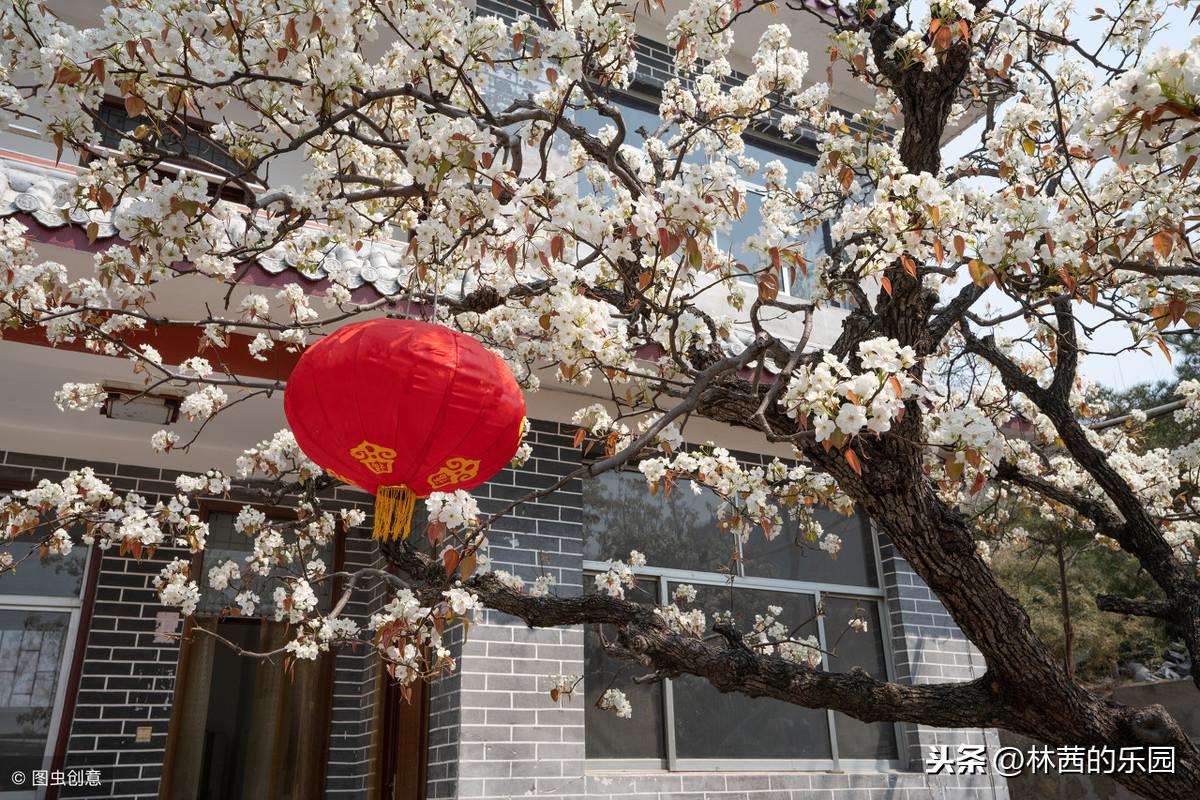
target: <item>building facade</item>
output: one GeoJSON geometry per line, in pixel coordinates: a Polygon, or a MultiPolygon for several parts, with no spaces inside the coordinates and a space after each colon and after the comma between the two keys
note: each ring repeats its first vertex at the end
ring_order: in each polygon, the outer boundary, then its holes
{"type": "MultiPolygon", "coordinates": [[[[874,798],[1006,799],[1004,780],[989,774],[925,774],[929,746],[995,748],[993,733],[860,723],[837,714],[722,694],[690,679],[635,684],[636,673],[604,657],[600,632],[573,627],[537,630],[489,611],[465,638],[453,631],[459,669],[403,699],[367,646],[341,649],[318,662],[286,670],[281,663],[240,659],[197,626],[247,649],[269,649],[287,639],[284,626],[263,617],[228,618],[205,596],[193,622],[162,605],[152,583],[164,563],[189,554],[166,546],[136,558],[79,547],[59,562],[31,560],[0,581],[0,740],[5,742],[0,798],[507,798],[518,797],[662,800],[874,798]],[[619,685],[635,702],[633,719],[620,719],[594,708],[599,693],[619,685]],[[556,702],[549,695],[550,675],[580,677],[575,693],[556,702]],[[5,782],[11,772],[46,770],[46,788],[5,782]]],[[[587,591],[591,574],[634,547],[648,555],[635,596],[664,599],[682,583],[695,587],[701,608],[731,606],[736,618],[776,605],[822,643],[828,669],[859,667],[895,681],[918,683],[972,679],[986,668],[940,604],[900,555],[862,519],[836,522],[846,547],[835,563],[779,537],[776,544],[740,547],[733,589],[714,564],[736,546],[718,532],[713,505],[681,488],[668,500],[649,497],[639,473],[573,482],[501,519],[490,534],[490,563],[529,580],[552,573],[559,593],[587,591]],[[868,621],[865,634],[841,635],[851,617],[868,621]]],[[[118,491],[136,492],[153,501],[172,495],[176,477],[190,470],[230,466],[241,448],[284,427],[279,398],[248,404],[234,422],[216,424],[189,454],[156,457],[145,444],[154,427],[134,420],[59,415],[49,398],[65,381],[110,380],[129,364],[70,347],[50,348],[37,332],[17,330],[0,337],[0,362],[11,379],[0,392],[0,494],[87,467],[118,491]]],[[[21,221],[44,256],[82,272],[116,232],[102,220],[94,236],[56,204],[56,191],[73,169],[36,130],[10,124],[0,135],[0,216],[21,221]]],[[[506,469],[476,492],[484,514],[556,481],[586,460],[567,421],[581,400],[549,389],[529,397],[533,457],[522,469],[506,469]]],[[[632,117],[647,114],[656,92],[671,75],[671,57],[650,20],[640,47],[637,85],[616,100],[632,117]]],[[[398,276],[381,249],[340,254],[359,276],[358,297],[394,293],[398,276]]],[[[248,546],[232,530],[235,498],[215,498],[202,509],[212,531],[207,558],[235,557],[248,546]]],[[[328,559],[340,569],[387,565],[367,529],[346,531],[328,559]]],[[[701,421],[688,431],[695,445],[711,439],[752,463],[781,453],[760,451],[752,435],[701,421]]],[[[262,257],[245,280],[263,287],[298,282],[319,293],[321,276],[291,270],[285,258],[262,257]]],[[[812,147],[762,136],[749,142],[756,159],[783,158],[793,172],[811,168],[812,147]]],[[[146,334],[170,364],[194,354],[194,340],[153,329],[146,334]]],[[[285,379],[295,356],[277,352],[264,364],[245,360],[246,373],[285,379]]],[[[479,12],[509,17],[538,11],[520,0],[479,0],[479,12]]],[[[811,341],[819,347],[835,338],[842,311],[823,309],[811,341]]],[[[388,599],[382,590],[354,597],[348,613],[363,622],[388,599]]],[[[846,109],[874,103],[870,90],[845,85],[832,99],[846,109]]],[[[344,487],[331,500],[370,511],[369,496],[344,487]]],[[[50,4],[67,17],[99,13],[100,4],[50,4]]],[[[823,54],[819,32],[798,24],[796,36],[823,54]]],[[[754,216],[755,186],[747,185],[748,218],[754,216]]],[[[120,109],[107,110],[110,125],[121,126],[120,109]]]]}
{"type": "MultiPolygon", "coordinates": [[[[1003,780],[991,775],[926,775],[923,766],[930,745],[996,747],[994,733],[858,723],[830,712],[770,707],[772,701],[725,697],[698,685],[634,688],[628,673],[616,682],[595,638],[578,627],[540,630],[489,611],[458,646],[458,670],[428,688],[426,731],[410,725],[401,739],[425,736],[426,797],[775,798],[1006,798],[1003,780]],[[625,687],[636,706],[629,721],[594,709],[595,697],[612,684],[625,687]],[[583,676],[574,696],[555,703],[549,696],[550,675],[583,676]]],[[[214,751],[213,741],[241,703],[242,718],[263,712],[229,684],[263,669],[249,660],[210,665],[206,696],[196,712],[197,636],[181,646],[179,614],[162,606],[151,582],[164,562],[184,553],[166,548],[143,560],[95,551],[70,563],[76,592],[69,603],[41,603],[4,593],[5,632],[37,629],[49,612],[63,615],[58,681],[40,702],[54,696],[44,765],[68,773],[96,769],[101,787],[63,787],[60,797],[171,797],[172,775],[186,769],[180,750],[214,751]],[[208,749],[188,732],[186,708],[208,728],[208,749]]],[[[837,576],[865,576],[855,584],[749,577],[737,587],[805,614],[820,596],[827,610],[819,636],[846,661],[830,668],[861,667],[904,683],[967,680],[982,674],[983,662],[905,561],[867,526],[861,526],[863,549],[856,548],[850,527],[840,530],[846,543],[837,576]],[[824,639],[851,606],[869,620],[868,644],[824,639]]],[[[639,505],[632,482],[617,476],[588,487],[577,482],[500,520],[489,541],[492,564],[531,579],[549,571],[563,594],[583,590],[597,539],[633,531],[630,521],[662,522],[647,502],[639,505]]],[[[381,798],[383,694],[379,664],[368,650],[341,649],[326,667],[333,675],[313,677],[314,699],[287,695],[280,702],[303,704],[306,726],[315,722],[325,740],[297,746],[324,758],[320,770],[310,774],[328,797],[381,798]]],[[[532,422],[533,457],[522,469],[505,470],[477,492],[485,514],[562,477],[584,458],[568,425],[540,419],[532,422]]],[[[0,479],[13,486],[61,478],[65,470],[90,466],[116,488],[153,495],[171,493],[176,472],[55,455],[5,452],[0,479]]],[[[682,533],[702,551],[706,527],[713,547],[721,537],[693,508],[666,508],[667,517],[689,523],[663,537],[672,546],[682,533]]],[[[348,569],[383,561],[366,529],[348,532],[337,560],[348,569]]],[[[650,563],[639,585],[688,581],[702,589],[724,579],[650,563]]],[[[271,786],[264,771],[263,795],[223,794],[197,783],[197,796],[308,797],[293,787],[271,786]]],[[[234,742],[245,763],[226,772],[244,782],[258,744],[252,731],[234,742]]],[[[363,619],[385,602],[382,592],[354,600],[353,615],[363,619]]],[[[209,509],[215,554],[220,546],[220,504],[209,509]]],[[[367,505],[365,494],[342,488],[337,500],[367,505]]],[[[273,769],[295,769],[276,754],[273,769]]],[[[828,578],[829,564],[815,564],[828,578]]]]}

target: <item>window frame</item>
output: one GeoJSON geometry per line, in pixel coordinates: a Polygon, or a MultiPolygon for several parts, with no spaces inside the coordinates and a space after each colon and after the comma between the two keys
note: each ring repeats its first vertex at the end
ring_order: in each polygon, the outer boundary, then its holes
{"type": "MultiPolygon", "coordinates": [[[[74,714],[80,674],[94,600],[96,581],[102,555],[96,547],[79,542],[74,546],[86,549],[79,593],[71,595],[0,594],[0,609],[9,610],[69,614],[64,637],[42,764],[53,770],[62,769],[74,714]]],[[[21,790],[0,791],[0,800],[22,800],[57,796],[58,787],[30,787],[21,790]]],[[[34,487],[31,481],[0,481],[0,493],[34,487]]]]}
{"type": "MultiPolygon", "coordinates": [[[[906,765],[902,723],[892,723],[896,752],[896,759],[872,759],[842,758],[839,753],[835,710],[826,709],[831,758],[806,759],[699,759],[678,757],[676,750],[673,680],[662,680],[662,714],[664,758],[635,758],[613,759],[585,757],[586,774],[636,771],[649,772],[846,771],[884,772],[904,769],[906,765]]],[[[657,603],[670,603],[671,584],[688,583],[699,586],[732,587],[736,590],[761,590],[809,596],[818,609],[825,596],[855,600],[876,607],[886,680],[894,682],[896,673],[890,615],[883,580],[882,561],[876,527],[870,520],[865,520],[864,534],[868,536],[878,587],[735,575],[648,565],[633,569],[640,586],[657,585],[657,603]]],[[[821,670],[830,669],[824,614],[816,618],[818,641],[823,652],[821,670]]],[[[607,562],[583,559],[582,570],[585,587],[593,575],[607,571],[607,562]]]]}

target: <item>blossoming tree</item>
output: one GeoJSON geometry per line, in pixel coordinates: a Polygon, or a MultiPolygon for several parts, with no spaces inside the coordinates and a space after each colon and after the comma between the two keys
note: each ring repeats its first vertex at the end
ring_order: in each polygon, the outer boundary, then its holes
{"type": "MultiPolygon", "coordinates": [[[[692,0],[667,22],[677,76],[663,87],[659,128],[633,133],[610,95],[633,77],[636,23],[666,10],[601,0],[538,3],[539,13],[508,23],[453,0],[115,0],[90,29],[72,28],[33,0],[5,0],[1,14],[0,104],[8,117],[38,124],[60,150],[89,155],[67,199],[91,237],[110,218],[121,236],[80,276],[38,257],[16,221],[0,228],[0,322],[129,360],[148,387],[188,386],[181,412],[204,423],[284,385],[222,370],[223,352],[295,349],[349,318],[385,312],[420,316],[467,332],[503,356],[529,392],[545,380],[585,386],[598,400],[576,414],[581,444],[598,455],[562,482],[637,463],[653,492],[685,478],[717,496],[728,536],[773,538],[788,517],[817,549],[838,550],[809,513],[814,503],[868,515],[927,583],[987,661],[987,674],[968,682],[908,686],[822,670],[814,642],[792,638],[793,622],[764,614],[750,631],[695,610],[686,587],[659,608],[625,598],[640,556],[618,554],[590,593],[561,598],[545,578],[531,583],[482,567],[490,524],[465,492],[429,498],[427,534],[384,547],[398,574],[371,569],[342,575],[346,593],[321,614],[313,588],[335,577],[313,553],[360,513],[330,511],[321,491],[336,482],[303,456],[286,430],[246,450],[233,475],[217,471],[178,480],[176,498],[159,506],[117,491],[86,469],[2,499],[5,536],[38,537],[52,554],[71,547],[70,528],[135,559],[164,542],[205,547],[196,499],[240,485],[270,503],[293,497],[300,520],[272,521],[248,505],[236,525],[255,544],[252,559],[195,575],[178,559],[158,579],[163,601],[194,611],[203,580],[247,613],[266,603],[296,627],[286,651],[300,659],[369,633],[397,679],[413,682],[454,665],[440,637],[445,625],[486,605],[540,626],[605,622],[618,631],[608,648],[656,677],[696,674],[721,689],[839,711],[862,720],[1007,728],[1053,744],[1177,747],[1177,774],[1120,775],[1129,788],[1159,799],[1200,794],[1200,753],[1163,709],[1115,706],[1070,678],[993,575],[977,541],[1018,511],[1057,516],[1136,558],[1158,587],[1155,597],[1098,597],[1102,609],[1171,620],[1200,660],[1200,586],[1194,494],[1200,449],[1140,450],[1137,424],[1090,428],[1103,409],[1079,368],[1098,329],[1128,330],[1131,351],[1159,347],[1162,331],[1200,322],[1200,259],[1196,258],[1200,141],[1200,50],[1148,50],[1166,4],[1135,0],[1092,17],[1093,32],[1077,35],[1069,3],[1040,0],[860,1],[822,7],[795,2],[792,16],[829,29],[831,62],[876,90],[877,104],[848,116],[829,106],[824,64],[813,79],[785,24],[769,24],[744,75],[727,59],[740,17],[777,13],[773,0],[692,0]],[[699,415],[793,447],[796,461],[749,468],[718,447],[682,447],[685,421],[699,415]],[[367,297],[324,258],[334,248],[390,247],[404,268],[393,292],[367,297]],[[816,137],[817,169],[801,176],[745,157],[744,132],[816,137]],[[320,291],[255,286],[244,266],[265,253],[283,253],[300,272],[324,271],[320,291]],[[147,327],[188,325],[202,331],[196,356],[174,365],[136,338],[147,327]],[[170,283],[199,274],[222,286],[225,305],[165,310],[157,298],[170,283]],[[755,172],[766,190],[753,234],[736,260],[720,236],[747,213],[741,181],[755,172]],[[384,582],[395,598],[362,629],[342,614],[350,594],[384,582]],[[835,343],[821,350],[808,341],[814,315],[832,302],[850,307],[835,343]],[[204,142],[201,171],[168,169],[184,134],[204,142]],[[115,130],[96,112],[105,94],[118,94],[135,126],[115,130]],[[245,578],[287,567],[271,598],[255,595],[245,578]],[[818,286],[810,301],[779,294],[797,270],[818,286]],[[833,244],[816,261],[805,258],[804,242],[826,224],[833,244]],[[944,156],[947,132],[962,121],[972,142],[944,156]],[[749,346],[727,345],[735,318],[753,327],[749,346]],[[1012,419],[1031,422],[1028,436],[1005,435],[1012,419]],[[803,331],[798,342],[778,335],[780,319],[803,331]],[[724,296],[726,316],[701,301],[724,296]]],[[[76,382],[57,395],[64,410],[95,407],[101,387],[76,382]]],[[[1200,384],[1182,384],[1185,418],[1200,414],[1200,384]]],[[[147,445],[166,452],[192,443],[163,430],[147,445]]],[[[626,716],[628,701],[611,691],[603,703],[626,716]]]]}

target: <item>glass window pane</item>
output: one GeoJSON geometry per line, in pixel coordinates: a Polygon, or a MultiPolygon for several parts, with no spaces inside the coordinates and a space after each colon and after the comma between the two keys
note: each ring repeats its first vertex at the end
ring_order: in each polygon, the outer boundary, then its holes
{"type": "Polygon", "coordinates": [[[838,535],[842,541],[841,551],[834,558],[803,537],[796,522],[787,521],[781,533],[769,542],[760,531],[753,532],[743,549],[745,575],[750,576],[857,586],[878,586],[874,550],[870,528],[865,517],[857,514],[847,517],[824,508],[815,508],[814,513],[825,532],[838,535]]]}
{"type": "MultiPolygon", "coordinates": [[[[887,671],[877,601],[825,596],[825,630],[831,671],[844,672],[859,666],[878,679],[887,679],[887,671]],[[867,632],[859,632],[849,628],[850,621],[856,618],[866,619],[868,626],[867,632]]],[[[868,723],[837,713],[835,722],[840,758],[890,760],[898,759],[898,754],[894,725],[890,723],[868,723]]]]}
{"type": "MultiPolygon", "coordinates": [[[[732,219],[729,233],[715,233],[714,238],[716,245],[729,253],[734,260],[745,267],[746,273],[739,273],[739,279],[753,284],[764,270],[774,269],[761,250],[754,250],[747,246],[747,240],[751,237],[758,235],[762,220],[762,208],[764,196],[760,190],[755,189],[746,191],[744,196],[746,211],[739,219],[732,219]]],[[[815,287],[816,277],[810,266],[807,271],[796,267],[795,278],[787,292],[793,297],[802,298],[811,296],[815,287]]],[[[804,252],[807,263],[812,265],[824,252],[824,229],[811,233],[804,241],[804,252]]],[[[785,281],[791,268],[791,262],[785,262],[785,281]]]]}
{"type": "MultiPolygon", "coordinates": [[[[301,567],[297,564],[274,568],[269,576],[247,573],[246,559],[253,551],[253,538],[237,531],[234,526],[236,515],[224,512],[213,512],[208,515],[209,534],[206,545],[199,583],[201,587],[201,599],[197,609],[199,614],[218,614],[229,606],[236,608],[235,596],[240,592],[249,589],[260,597],[256,616],[273,615],[275,607],[272,598],[275,587],[281,585],[281,575],[299,575],[301,567]],[[224,591],[218,591],[209,586],[209,569],[227,560],[237,562],[242,577],[224,591]]],[[[328,608],[331,591],[330,582],[324,581],[313,587],[318,600],[318,608],[328,608]]],[[[334,570],[332,547],[327,545],[316,555],[324,561],[328,573],[334,570]]]]}
{"type": "MultiPolygon", "coordinates": [[[[759,163],[759,172],[746,179],[747,184],[756,187],[755,191],[748,192],[745,197],[747,209],[742,219],[735,222],[731,236],[736,258],[744,263],[752,272],[768,266],[762,256],[747,252],[740,243],[756,233],[761,222],[762,186],[762,172],[768,163],[777,160],[782,162],[787,170],[787,185],[792,186],[803,175],[816,169],[804,156],[785,147],[771,148],[762,146],[748,137],[745,141],[745,155],[759,163]]],[[[795,278],[788,290],[793,297],[803,298],[811,296],[815,279],[797,269],[795,278]]],[[[824,230],[817,230],[809,235],[805,243],[805,257],[811,265],[824,251],[824,230]]]]}
{"type": "MultiPolygon", "coordinates": [[[[676,754],[682,759],[831,759],[831,751],[826,712],[767,698],[753,698],[735,693],[723,694],[702,678],[692,676],[682,676],[672,681],[676,754]]],[[[704,610],[710,623],[715,612],[732,609],[738,629],[750,630],[755,614],[764,614],[768,605],[782,606],[781,622],[799,629],[797,637],[816,635],[815,603],[811,595],[737,589],[731,592],[727,587],[697,586],[697,606],[704,610]]]]}
{"type": "MultiPolygon", "coordinates": [[[[609,626],[587,625],[585,629],[585,756],[594,759],[666,759],[662,684],[638,684],[632,679],[647,672],[642,666],[610,657],[601,644],[601,634],[611,638],[615,631],[609,626]],[[620,689],[633,707],[632,719],[619,718],[612,711],[599,709],[596,704],[608,689],[620,689]]],[[[657,602],[658,583],[652,579],[643,579],[628,598],[644,603],[657,602]]],[[[592,590],[592,575],[585,577],[585,589],[592,590]]]]}
{"type": "Polygon", "coordinates": [[[75,545],[67,556],[51,555],[42,560],[38,551],[40,539],[23,537],[5,545],[3,549],[12,555],[16,567],[0,574],[0,594],[11,595],[31,595],[65,597],[79,596],[86,572],[87,546],[75,539],[75,545]]]}
{"type": "Polygon", "coordinates": [[[5,777],[12,771],[28,772],[45,767],[44,760],[70,617],[69,613],[61,612],[0,609],[0,749],[4,753],[5,777]]]}
{"type": "Polygon", "coordinates": [[[636,472],[610,471],[583,483],[584,559],[599,561],[627,558],[630,550],[635,549],[645,554],[649,565],[663,567],[716,572],[733,564],[736,541],[716,526],[718,500],[711,491],[704,490],[698,495],[691,490],[691,481],[677,481],[667,496],[662,492],[651,496],[644,476],[636,472]]]}
{"type": "Polygon", "coordinates": [[[749,250],[746,246],[746,241],[757,234],[762,223],[761,211],[764,195],[759,190],[747,190],[743,196],[746,208],[745,212],[740,218],[732,219],[729,232],[725,233],[718,232],[714,234],[715,244],[744,266],[748,273],[740,276],[744,281],[753,282],[760,271],[771,266],[760,253],[749,250]]]}
{"type": "MultiPolygon", "coordinates": [[[[655,133],[663,122],[656,111],[648,105],[626,101],[618,101],[614,103],[620,111],[626,130],[624,143],[639,148],[645,140],[641,131],[651,134],[655,133]]],[[[615,121],[592,108],[585,108],[576,113],[576,122],[589,132],[595,134],[603,127],[607,125],[615,126],[615,121]]],[[[664,134],[664,140],[669,140],[674,131],[674,125],[668,132],[664,134]]]]}

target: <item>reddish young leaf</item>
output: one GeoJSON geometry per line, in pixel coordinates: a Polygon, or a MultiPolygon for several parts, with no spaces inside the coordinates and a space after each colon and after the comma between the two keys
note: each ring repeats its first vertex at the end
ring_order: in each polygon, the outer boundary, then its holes
{"type": "Polygon", "coordinates": [[[1153,236],[1153,244],[1156,251],[1163,260],[1169,259],[1174,246],[1174,237],[1169,231],[1161,231],[1153,236]]]}
{"type": "Polygon", "coordinates": [[[136,95],[131,94],[125,98],[124,105],[127,115],[131,117],[136,117],[141,115],[145,109],[145,104],[142,98],[136,95]]]}
{"type": "Polygon", "coordinates": [[[477,556],[475,550],[472,550],[462,557],[458,568],[460,576],[464,581],[470,578],[475,572],[477,565],[477,556]]]}
{"type": "Polygon", "coordinates": [[[440,544],[446,529],[445,524],[440,522],[430,522],[427,527],[427,538],[431,546],[435,548],[440,544]]]}

